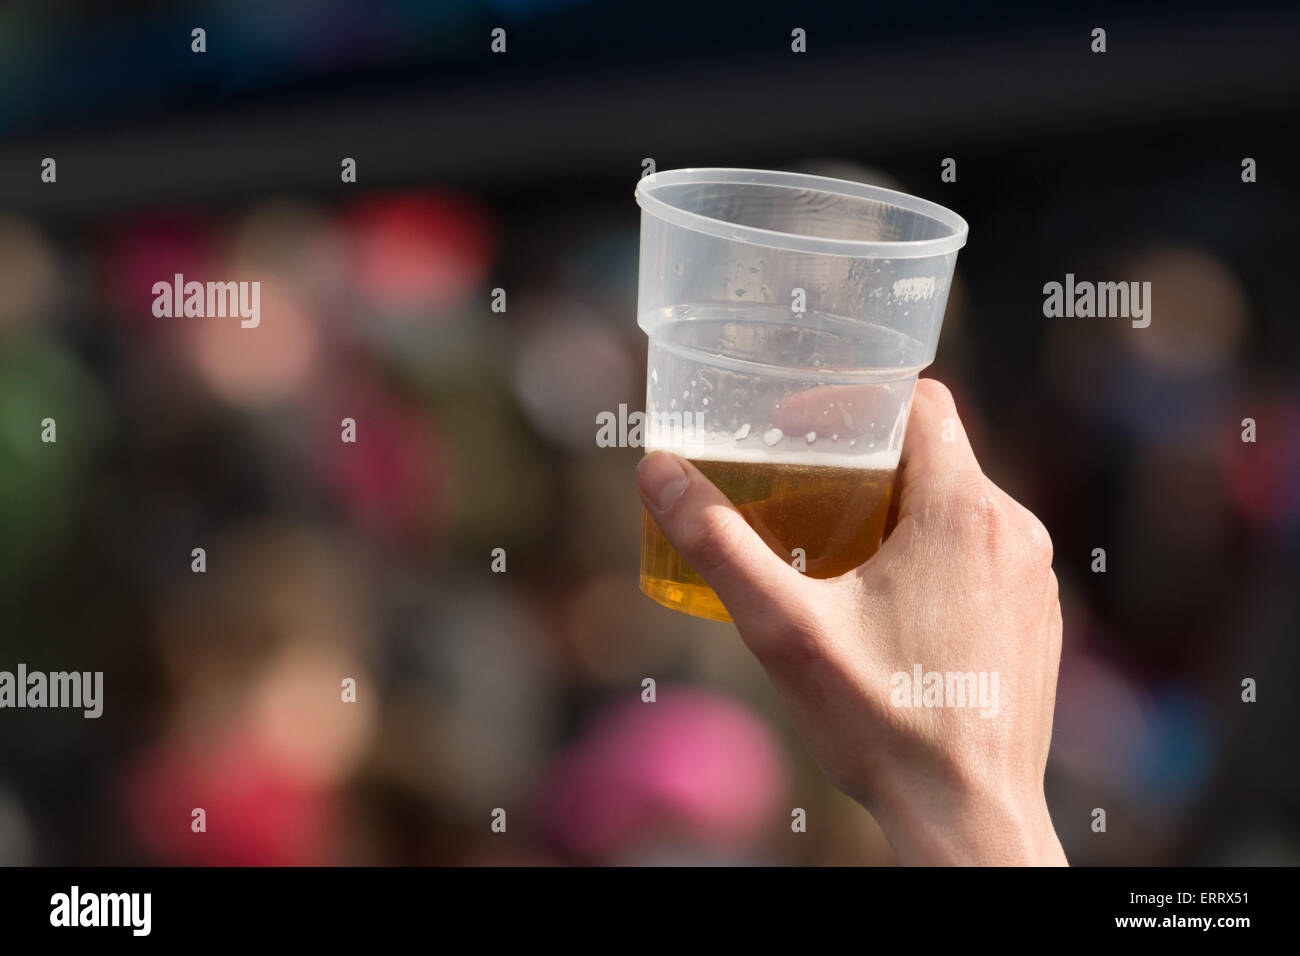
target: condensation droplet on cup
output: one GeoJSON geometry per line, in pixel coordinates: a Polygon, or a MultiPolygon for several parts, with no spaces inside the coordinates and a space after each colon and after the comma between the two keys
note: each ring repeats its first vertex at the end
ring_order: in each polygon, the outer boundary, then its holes
{"type": "Polygon", "coordinates": [[[742,441],[749,436],[751,428],[750,423],[744,423],[734,434],[734,439],[737,441],[742,441]]]}
{"type": "Polygon", "coordinates": [[[849,443],[850,447],[856,447],[856,439],[851,439],[849,443]]]}
{"type": "Polygon", "coordinates": [[[784,436],[781,428],[773,427],[765,432],[762,439],[765,444],[770,447],[776,445],[784,436]]]}
{"type": "Polygon", "coordinates": [[[807,443],[811,444],[815,442],[817,438],[817,433],[814,431],[809,431],[805,436],[807,443]]]}
{"type": "Polygon", "coordinates": [[[702,400],[702,405],[706,406],[709,405],[710,401],[708,397],[704,397],[702,400]]]}
{"type": "Polygon", "coordinates": [[[838,440],[838,435],[837,433],[833,433],[831,437],[832,442],[837,442],[838,440]]]}

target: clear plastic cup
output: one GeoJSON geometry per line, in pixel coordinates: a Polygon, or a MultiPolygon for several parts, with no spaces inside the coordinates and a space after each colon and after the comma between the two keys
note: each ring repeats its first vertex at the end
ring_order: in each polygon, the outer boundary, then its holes
{"type": "MultiPolygon", "coordinates": [[[[772,549],[803,573],[822,578],[839,575],[864,562],[880,545],[918,373],[933,360],[958,250],[965,244],[968,228],[962,217],[934,203],[880,187],[811,175],[759,170],[705,168],[663,171],[641,179],[635,194],[642,209],[638,323],[649,336],[645,451],[667,449],[692,461],[723,491],[772,549]]],[[[731,620],[717,596],[665,539],[648,513],[643,520],[641,589],[663,605],[700,617],[731,620]]]]}

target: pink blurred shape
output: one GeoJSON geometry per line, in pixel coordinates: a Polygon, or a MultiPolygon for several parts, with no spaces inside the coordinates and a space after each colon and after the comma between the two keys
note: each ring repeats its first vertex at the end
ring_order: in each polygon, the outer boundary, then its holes
{"type": "Polygon", "coordinates": [[[260,280],[260,322],[256,328],[243,328],[240,320],[209,317],[201,319],[180,319],[176,325],[189,357],[202,378],[216,394],[231,404],[252,407],[272,404],[293,395],[302,388],[309,378],[319,350],[318,320],[307,311],[292,288],[277,280],[260,280]]]}
{"type": "Polygon", "coordinates": [[[486,214],[475,204],[456,196],[416,192],[363,200],[352,208],[347,220],[354,247],[355,278],[362,290],[382,306],[403,309],[454,305],[472,293],[485,278],[496,249],[495,232],[486,214]]]}
{"type": "Polygon", "coordinates": [[[171,327],[173,323],[155,318],[152,312],[154,283],[161,281],[171,283],[175,274],[183,274],[187,281],[203,281],[227,278],[212,274],[216,265],[215,244],[211,228],[199,218],[176,214],[154,216],[126,226],[107,240],[99,265],[99,273],[108,298],[127,318],[130,326],[149,327],[159,331],[171,327]]]}
{"type": "Polygon", "coordinates": [[[203,747],[197,740],[160,748],[148,754],[129,771],[124,782],[129,816],[144,845],[161,863],[184,865],[257,866],[319,865],[331,862],[338,844],[328,792],[277,764],[246,739],[232,733],[203,747]],[[193,832],[193,810],[203,808],[206,816],[206,832],[193,832]]]}
{"type": "Polygon", "coordinates": [[[630,702],[605,711],[591,731],[560,758],[541,794],[539,822],[546,836],[560,849],[580,859],[596,861],[620,857],[646,840],[683,838],[713,847],[739,850],[752,843],[773,820],[778,803],[786,789],[786,773],[779,747],[761,720],[737,703],[709,692],[661,687],[656,703],[630,702]]]}
{"type": "Polygon", "coordinates": [[[1260,395],[1243,404],[1244,414],[1256,417],[1259,433],[1255,443],[1241,442],[1239,425],[1233,423],[1226,431],[1219,458],[1231,494],[1238,507],[1253,525],[1266,531],[1288,531],[1300,523],[1300,406],[1288,397],[1260,395]]]}
{"type": "Polygon", "coordinates": [[[1052,761],[1077,775],[1120,790],[1133,786],[1138,774],[1137,764],[1150,740],[1150,729],[1140,688],[1135,681],[1083,643],[1086,628],[1081,620],[1074,629],[1067,620],[1067,632],[1077,635],[1063,650],[1059,672],[1052,744],[1052,761]]]}
{"type": "Polygon", "coordinates": [[[359,378],[345,386],[336,386],[324,405],[334,411],[323,426],[327,441],[328,466],[338,495],[356,520],[371,530],[401,540],[420,540],[441,534],[455,502],[450,475],[449,447],[434,421],[418,409],[391,397],[359,378]],[[334,424],[349,416],[356,421],[356,443],[334,441],[339,431],[334,424]]]}

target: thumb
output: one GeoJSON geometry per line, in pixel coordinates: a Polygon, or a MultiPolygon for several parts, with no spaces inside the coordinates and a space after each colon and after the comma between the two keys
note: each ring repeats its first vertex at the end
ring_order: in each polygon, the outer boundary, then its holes
{"type": "Polygon", "coordinates": [[[646,508],[666,537],[721,599],[746,641],[753,647],[751,638],[766,631],[769,624],[788,617],[792,601],[806,585],[804,578],[769,548],[726,497],[691,462],[661,450],[645,456],[637,467],[637,485],[646,508]]]}

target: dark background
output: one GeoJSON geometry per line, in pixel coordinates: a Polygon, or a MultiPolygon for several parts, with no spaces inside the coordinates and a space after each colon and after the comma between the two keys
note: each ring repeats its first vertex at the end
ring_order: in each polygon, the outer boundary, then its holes
{"type": "Polygon", "coordinates": [[[951,385],[986,472],[1043,518],[1054,538],[1066,631],[1047,797],[1072,863],[1295,863],[1300,857],[1300,782],[1296,757],[1300,549],[1300,351],[1295,310],[1300,14],[1292,3],[1038,5],[511,2],[8,4],[0,11],[0,668],[104,670],[105,713],[0,710],[0,863],[892,862],[872,818],[822,780],[733,629],[672,614],[637,593],[640,509],[631,480],[638,451],[594,446],[596,412],[644,402],[644,337],[634,324],[638,211],[631,194],[643,165],[799,168],[890,185],[948,205],[970,222],[933,374],[951,385]],[[172,277],[262,281],[262,326],[151,316],[152,285],[172,277]],[[1153,282],[1153,324],[1042,317],[1043,283],[1078,278],[1153,282]],[[809,833],[790,833],[789,808],[808,809],[809,833]],[[659,681],[659,704],[638,703],[645,676],[659,681]],[[358,703],[339,702],[341,677],[357,678],[358,703]],[[338,441],[343,416],[358,421],[356,445],[338,441]],[[357,159],[358,183],[340,183],[342,157],[357,159]],[[1259,681],[1259,703],[1241,703],[1242,678],[1259,681]],[[509,811],[507,835],[488,830],[495,807],[509,811]],[[39,441],[44,416],[57,418],[58,443],[39,441]],[[207,29],[207,54],[189,52],[194,26],[207,29]],[[507,574],[489,572],[495,547],[508,549],[507,574]],[[1107,53],[1090,53],[1092,28],[1107,29],[1107,53]],[[792,28],[807,30],[808,53],[790,52],[792,28]],[[45,156],[57,159],[58,183],[39,181],[45,156]],[[207,549],[207,573],[190,572],[192,548],[207,549]],[[190,832],[192,808],[206,808],[208,832],[190,832]],[[1108,832],[1090,831],[1092,808],[1108,810],[1108,832]],[[488,51],[496,26],[507,30],[507,54],[488,51]],[[1258,161],[1258,183],[1241,182],[1242,158],[1258,161]],[[957,182],[940,182],[943,158],[957,159],[957,182]],[[505,315],[488,308],[496,287],[509,293],[505,315]],[[1106,548],[1107,573],[1089,570],[1095,547],[1106,548]],[[1258,442],[1240,441],[1245,417],[1257,421],[1258,442]]]}

